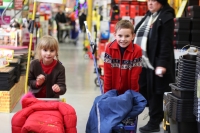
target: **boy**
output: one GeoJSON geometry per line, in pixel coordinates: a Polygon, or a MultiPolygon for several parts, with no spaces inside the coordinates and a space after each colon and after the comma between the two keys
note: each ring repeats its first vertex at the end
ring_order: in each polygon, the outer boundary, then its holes
{"type": "Polygon", "coordinates": [[[139,91],[139,86],[138,82],[139,78],[139,74],[141,73],[142,67],[142,62],[141,58],[142,56],[142,52],[141,47],[137,45],[132,43],[133,40],[135,36],[134,31],[134,27],[132,23],[128,20],[121,20],[116,24],[115,29],[115,34],[114,32],[115,37],[115,40],[110,44],[106,47],[104,61],[104,93],[112,89],[116,89],[118,93],[118,94],[122,94],[127,90],[131,89],[137,92],[139,91]]]}

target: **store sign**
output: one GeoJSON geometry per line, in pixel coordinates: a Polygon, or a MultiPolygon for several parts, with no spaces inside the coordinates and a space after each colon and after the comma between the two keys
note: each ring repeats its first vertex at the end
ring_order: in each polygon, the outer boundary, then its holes
{"type": "Polygon", "coordinates": [[[42,2],[51,3],[55,3],[62,4],[63,2],[63,0],[37,0],[35,1],[42,2]]]}
{"type": "Polygon", "coordinates": [[[23,7],[23,0],[15,0],[14,4],[14,8],[17,10],[21,10],[23,7]]]}
{"type": "Polygon", "coordinates": [[[0,25],[10,24],[11,17],[9,16],[3,16],[3,19],[5,23],[2,22],[2,18],[0,18],[0,25]]]}
{"type": "Polygon", "coordinates": [[[4,5],[3,4],[3,0],[0,0],[0,6],[4,5]]]}
{"type": "Polygon", "coordinates": [[[0,0],[0,1],[4,1],[2,3],[4,4],[0,5],[0,9],[4,9],[5,8],[10,4],[9,8],[13,8],[13,1],[10,5],[11,0],[0,0]]]}

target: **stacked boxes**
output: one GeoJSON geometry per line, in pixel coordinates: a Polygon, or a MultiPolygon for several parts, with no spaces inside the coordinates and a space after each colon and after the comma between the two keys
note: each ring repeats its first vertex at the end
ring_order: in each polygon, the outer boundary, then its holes
{"type": "Polygon", "coordinates": [[[0,91],[0,112],[4,112],[9,113],[13,111],[11,110],[13,110],[15,106],[18,102],[21,97],[22,94],[24,94],[25,76],[21,76],[19,82],[14,85],[10,90],[11,91],[0,91]]]}
{"type": "Polygon", "coordinates": [[[200,6],[188,6],[187,10],[188,9],[187,15],[191,20],[191,41],[190,39],[191,45],[194,45],[200,47],[200,36],[199,38],[200,32],[200,6]]]}
{"type": "Polygon", "coordinates": [[[174,34],[174,48],[178,49],[182,49],[182,48],[190,43],[189,39],[190,40],[189,36],[190,38],[190,19],[188,18],[175,18],[174,21],[175,25],[174,34]]]}
{"type": "Polygon", "coordinates": [[[195,83],[195,79],[196,59],[196,55],[191,55],[187,54],[179,57],[178,71],[178,75],[176,79],[176,83],[172,84],[170,84],[171,90],[172,88],[172,93],[167,95],[169,100],[168,112],[170,124],[170,129],[171,133],[187,133],[191,132],[192,133],[196,133],[197,131],[197,124],[195,116],[193,113],[194,97],[195,83]]]}

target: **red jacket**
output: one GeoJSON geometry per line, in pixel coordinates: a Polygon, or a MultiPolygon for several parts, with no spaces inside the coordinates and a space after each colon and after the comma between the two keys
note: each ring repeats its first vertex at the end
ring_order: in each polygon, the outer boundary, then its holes
{"type": "Polygon", "coordinates": [[[27,133],[31,132],[36,133],[77,133],[76,126],[77,120],[76,113],[73,107],[68,104],[61,102],[47,102],[38,100],[35,98],[24,98],[22,102],[24,108],[15,114],[12,119],[12,133],[27,133]]]}
{"type": "Polygon", "coordinates": [[[142,67],[141,61],[142,53],[140,46],[131,43],[124,52],[123,59],[121,59],[121,56],[119,47],[116,41],[117,40],[114,41],[106,47],[105,55],[104,60],[104,93],[112,89],[116,89],[117,90],[119,94],[123,94],[126,90],[131,89],[137,92],[139,91],[139,86],[138,82],[139,78],[139,74],[141,73],[142,67]]]}

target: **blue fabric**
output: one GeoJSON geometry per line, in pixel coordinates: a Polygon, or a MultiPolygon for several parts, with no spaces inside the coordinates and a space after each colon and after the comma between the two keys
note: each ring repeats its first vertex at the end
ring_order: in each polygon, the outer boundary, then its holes
{"type": "Polygon", "coordinates": [[[140,114],[144,109],[147,103],[145,98],[139,93],[132,90],[127,90],[124,94],[117,96],[117,91],[113,89],[102,95],[96,97],[94,101],[94,103],[91,109],[89,117],[87,122],[86,129],[86,133],[110,133],[112,132],[112,128],[117,125],[123,120],[127,118],[134,118],[140,114]],[[98,114],[99,111],[99,116],[98,114]]]}

